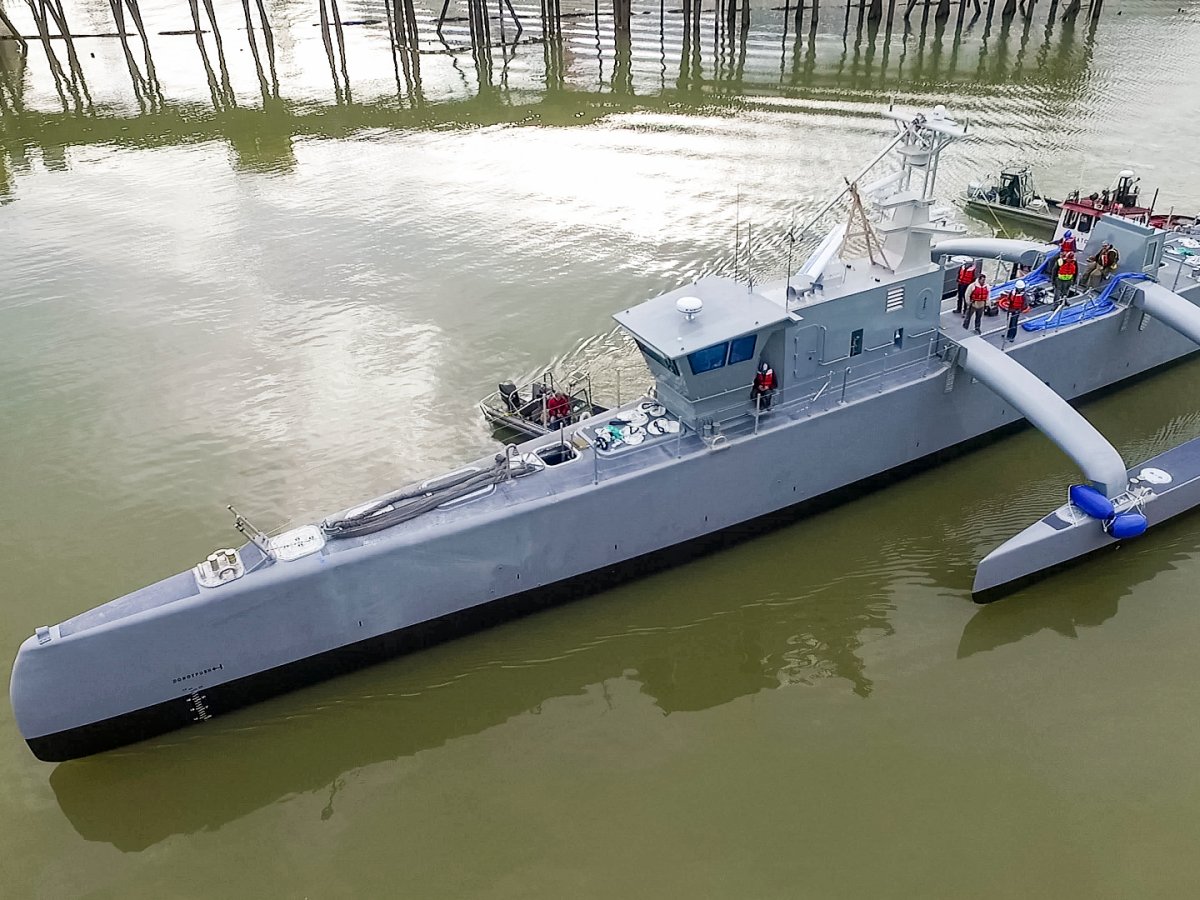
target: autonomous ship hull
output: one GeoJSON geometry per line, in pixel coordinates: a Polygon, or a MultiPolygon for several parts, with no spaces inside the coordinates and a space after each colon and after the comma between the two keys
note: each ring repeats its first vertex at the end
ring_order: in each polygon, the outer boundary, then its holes
{"type": "MultiPolygon", "coordinates": [[[[641,448],[639,465],[596,459],[590,448],[569,462],[498,484],[493,492],[362,538],[329,540],[317,553],[262,566],[256,545],[242,547],[248,574],[213,591],[199,587],[192,571],[174,576],[34,635],[20,647],[11,682],[11,699],[19,728],[37,757],[53,762],[98,752],[198,722],[279,693],[541,607],[583,595],[711,549],[878,485],[1020,423],[1022,415],[994,393],[933,353],[928,360],[860,391],[789,410],[786,405],[714,443],[687,429],[655,448],[641,448]]],[[[1196,351],[1196,344],[1155,320],[1125,328],[1131,309],[1119,309],[1100,319],[1064,327],[1008,349],[1011,356],[1068,400],[1105,390],[1196,351]]],[[[520,445],[522,455],[562,439],[561,434],[520,445]]],[[[1200,305],[1200,284],[1178,293],[1200,305]]],[[[948,312],[941,323],[947,333],[959,326],[948,312]]]]}

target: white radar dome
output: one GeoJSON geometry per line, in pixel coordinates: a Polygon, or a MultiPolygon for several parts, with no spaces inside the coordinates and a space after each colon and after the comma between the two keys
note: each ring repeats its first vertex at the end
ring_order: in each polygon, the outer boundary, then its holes
{"type": "Polygon", "coordinates": [[[677,310],[690,320],[702,311],[703,307],[703,303],[700,298],[692,296],[686,296],[679,298],[676,302],[676,306],[677,310]]]}
{"type": "Polygon", "coordinates": [[[1130,169],[1123,169],[1118,173],[1118,177],[1123,178],[1132,178],[1135,176],[1135,172],[1130,169]]]}

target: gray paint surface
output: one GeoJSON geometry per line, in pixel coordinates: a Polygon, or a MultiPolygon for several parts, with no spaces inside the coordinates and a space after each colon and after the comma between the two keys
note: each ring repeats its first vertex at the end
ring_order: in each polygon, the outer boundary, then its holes
{"type": "MultiPolygon", "coordinates": [[[[316,555],[260,568],[237,581],[64,633],[53,628],[48,642],[25,641],[13,669],[12,700],[19,727],[26,737],[52,733],[200,691],[207,687],[635,557],[816,497],[1021,419],[1022,411],[981,382],[962,377],[946,392],[950,368],[938,355],[948,340],[933,331],[910,362],[910,349],[883,348],[859,364],[829,368],[844,387],[790,399],[785,390],[778,406],[755,426],[746,400],[740,423],[725,430],[725,442],[712,449],[692,431],[606,455],[587,447],[578,459],[499,486],[492,494],[355,541],[333,541],[316,555]],[[855,378],[855,366],[877,373],[855,378]],[[114,689],[114,665],[120,669],[119,689],[114,689]]],[[[1080,396],[1191,352],[1196,345],[1159,321],[1123,329],[1124,312],[1047,333],[1024,334],[1004,352],[1067,398],[1080,396]]],[[[959,321],[952,311],[942,315],[941,328],[951,333],[959,321]]],[[[1200,286],[1191,283],[1185,291],[1189,304],[1200,300],[1200,286]]],[[[525,453],[557,437],[522,444],[525,453]]]]}

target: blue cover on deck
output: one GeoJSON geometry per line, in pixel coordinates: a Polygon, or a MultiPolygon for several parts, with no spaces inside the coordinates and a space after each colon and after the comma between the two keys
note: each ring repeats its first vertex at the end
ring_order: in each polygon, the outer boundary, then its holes
{"type": "MultiPolygon", "coordinates": [[[[1118,274],[1111,278],[1097,297],[1087,300],[1081,305],[1066,307],[1060,310],[1024,321],[1021,326],[1028,331],[1037,331],[1067,325],[1100,317],[1112,311],[1117,306],[1110,296],[1122,282],[1153,281],[1152,277],[1142,273],[1128,272],[1118,274]]],[[[1036,271],[1040,273],[1045,264],[1036,271]]]]}
{"type": "Polygon", "coordinates": [[[1107,297],[1086,300],[1084,303],[1066,307],[1051,313],[1030,319],[1022,323],[1022,328],[1028,331],[1038,331],[1076,323],[1100,317],[1111,312],[1116,308],[1116,304],[1107,297]]]}

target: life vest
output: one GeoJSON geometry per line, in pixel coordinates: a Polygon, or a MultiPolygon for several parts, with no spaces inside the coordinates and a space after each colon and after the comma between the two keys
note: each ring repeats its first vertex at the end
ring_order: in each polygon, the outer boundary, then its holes
{"type": "Polygon", "coordinates": [[[1107,268],[1115,266],[1118,261],[1118,256],[1115,250],[1111,249],[1102,249],[1097,255],[1097,261],[1101,268],[1107,268]]]}
{"type": "Polygon", "coordinates": [[[1008,291],[1003,294],[999,299],[997,305],[1002,309],[1009,311],[1023,312],[1028,309],[1028,303],[1024,292],[1008,291]]]}
{"type": "Polygon", "coordinates": [[[1057,277],[1061,280],[1069,280],[1074,278],[1077,272],[1077,264],[1074,258],[1062,258],[1059,262],[1057,273],[1057,277]]]}
{"type": "Polygon", "coordinates": [[[957,281],[959,285],[970,284],[975,281],[976,275],[973,263],[968,263],[961,266],[958,272],[957,281]]]}
{"type": "Polygon", "coordinates": [[[769,368],[765,373],[762,372],[756,373],[754,380],[753,387],[755,391],[761,393],[775,389],[775,376],[773,370],[769,368]]]}
{"type": "Polygon", "coordinates": [[[986,305],[990,295],[990,290],[986,284],[976,284],[971,291],[970,297],[972,305],[978,307],[982,307],[986,305]]]}
{"type": "Polygon", "coordinates": [[[1063,253],[1069,252],[1074,253],[1076,250],[1076,241],[1074,237],[1069,238],[1064,238],[1059,241],[1063,253]]]}

